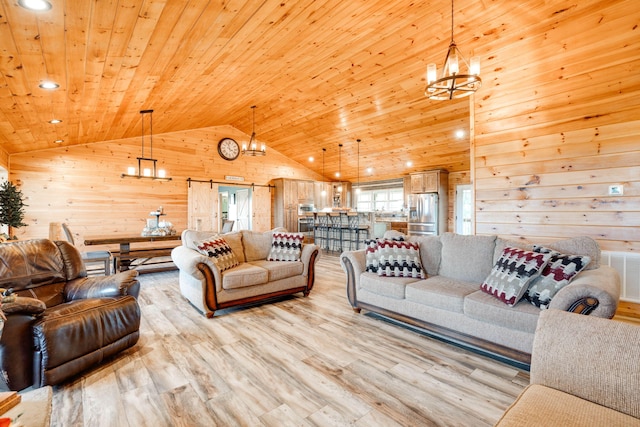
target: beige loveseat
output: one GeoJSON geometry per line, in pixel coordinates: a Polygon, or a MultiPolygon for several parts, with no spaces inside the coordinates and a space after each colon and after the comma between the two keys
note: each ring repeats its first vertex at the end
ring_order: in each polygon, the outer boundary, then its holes
{"type": "Polygon", "coordinates": [[[597,426],[640,426],[640,370],[638,366],[638,354],[640,350],[640,327],[634,324],[573,314],[557,310],[547,310],[541,313],[534,339],[531,367],[530,384],[503,415],[496,425],[501,427],[548,426],[576,427],[597,426]]]}
{"type": "Polygon", "coordinates": [[[274,230],[265,232],[257,232],[246,230],[218,235],[226,241],[238,262],[235,267],[222,271],[215,259],[199,252],[196,247],[197,243],[211,238],[216,233],[191,230],[184,230],[181,236],[182,244],[172,250],[171,256],[179,271],[179,284],[181,293],[187,300],[208,317],[212,317],[217,310],[301,292],[307,297],[314,284],[315,265],[320,253],[318,247],[313,244],[303,244],[299,261],[267,261],[272,246],[274,230]]]}
{"type": "MultiPolygon", "coordinates": [[[[403,237],[406,241],[418,244],[420,261],[426,277],[386,277],[366,270],[367,249],[343,252],[340,258],[342,267],[346,273],[347,297],[354,310],[358,312],[362,309],[416,326],[434,335],[478,350],[487,351],[519,366],[530,364],[534,334],[541,308],[521,299],[512,307],[480,288],[506,247],[519,247],[529,250],[534,249],[532,244],[510,241],[494,236],[464,236],[445,232],[442,236],[403,237]]],[[[607,318],[614,316],[619,299],[620,279],[615,269],[600,263],[600,250],[597,242],[587,236],[550,243],[546,246],[565,254],[590,255],[590,264],[566,286],[559,290],[551,300],[549,307],[607,318]]]]}

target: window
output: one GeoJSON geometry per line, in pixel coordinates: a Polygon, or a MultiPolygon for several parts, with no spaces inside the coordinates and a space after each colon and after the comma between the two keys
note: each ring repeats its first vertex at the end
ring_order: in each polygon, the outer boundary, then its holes
{"type": "Polygon", "coordinates": [[[400,188],[380,189],[361,190],[359,194],[356,192],[357,208],[358,211],[400,211],[404,208],[403,189],[401,186],[400,188]]]}

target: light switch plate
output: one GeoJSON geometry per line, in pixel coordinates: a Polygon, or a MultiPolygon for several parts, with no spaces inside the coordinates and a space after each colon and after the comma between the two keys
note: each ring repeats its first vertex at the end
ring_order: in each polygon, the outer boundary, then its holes
{"type": "Polygon", "coordinates": [[[623,195],[623,185],[612,185],[610,186],[609,187],[609,195],[615,196],[619,195],[623,195]]]}

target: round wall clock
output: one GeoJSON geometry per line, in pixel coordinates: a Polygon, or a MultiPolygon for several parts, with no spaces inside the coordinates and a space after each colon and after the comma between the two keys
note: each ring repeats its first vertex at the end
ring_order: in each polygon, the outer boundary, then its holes
{"type": "Polygon", "coordinates": [[[224,138],[219,141],[218,146],[218,153],[223,159],[231,161],[236,159],[240,153],[240,148],[238,144],[234,139],[230,138],[224,138]]]}

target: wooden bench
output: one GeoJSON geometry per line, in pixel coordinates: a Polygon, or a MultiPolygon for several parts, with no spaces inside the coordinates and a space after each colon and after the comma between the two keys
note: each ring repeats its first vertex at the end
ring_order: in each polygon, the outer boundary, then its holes
{"type": "Polygon", "coordinates": [[[162,260],[157,258],[163,258],[170,257],[171,253],[175,246],[169,247],[159,247],[151,248],[131,249],[127,252],[112,251],[114,272],[125,271],[131,269],[137,269],[141,274],[153,272],[168,271],[178,269],[171,260],[162,260]],[[145,266],[152,266],[159,265],[161,266],[146,268],[138,268],[145,266]]]}

